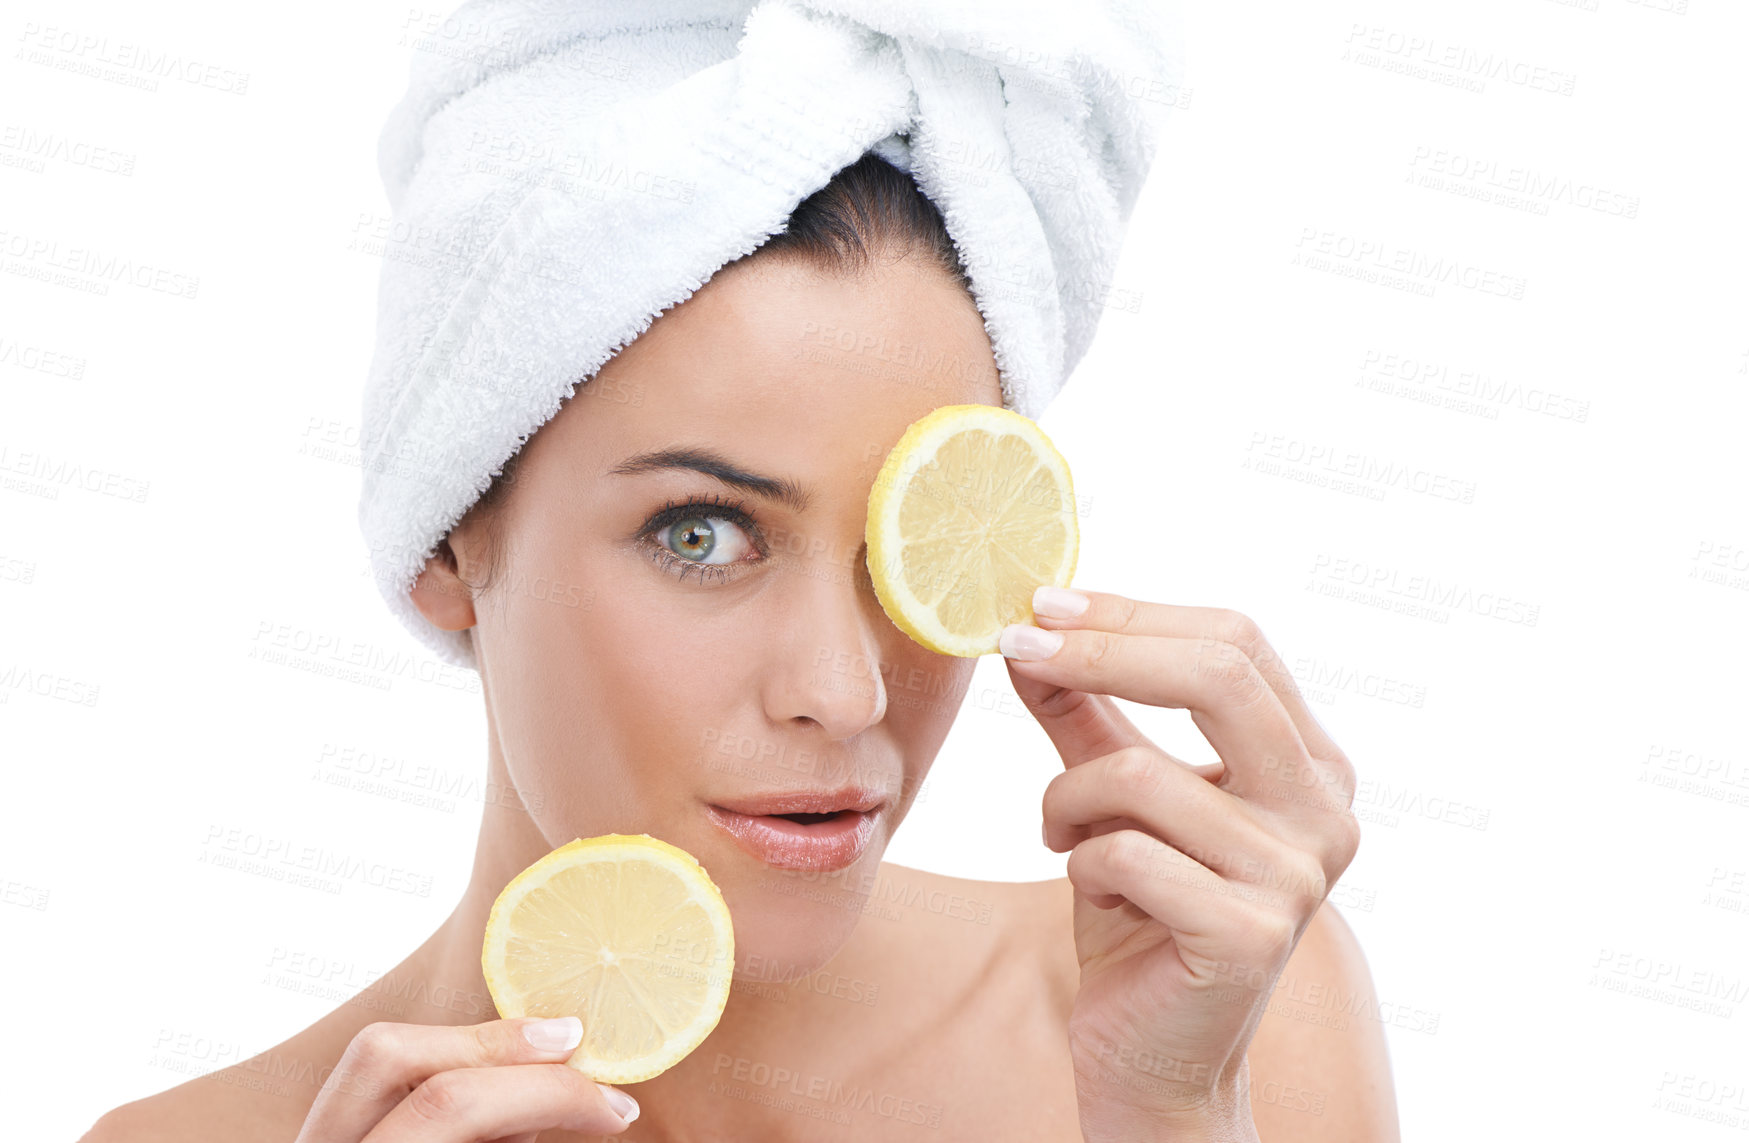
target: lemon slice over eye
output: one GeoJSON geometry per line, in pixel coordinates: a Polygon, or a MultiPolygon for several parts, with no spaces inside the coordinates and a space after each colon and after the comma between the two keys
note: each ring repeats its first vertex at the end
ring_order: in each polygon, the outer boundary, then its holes
{"type": "Polygon", "coordinates": [[[583,1023],[583,1039],[566,1063],[601,1083],[628,1083],[650,1079],[681,1061],[713,1031],[727,1005],[734,962],[733,928],[726,902],[704,868],[685,850],[648,835],[613,834],[572,841],[553,850],[513,878],[497,898],[485,926],[482,965],[487,986],[501,1017],[577,1015],[583,1023]]]}
{"type": "Polygon", "coordinates": [[[943,405],[910,425],[887,456],[870,492],[866,528],[869,572],[882,607],[897,626],[922,645],[940,654],[973,657],[996,652],[1004,625],[1033,622],[1031,598],[1037,585],[1069,586],[1077,563],[1079,534],[1072,481],[1067,461],[1033,420],[1007,409],[981,404],[943,405]]]}

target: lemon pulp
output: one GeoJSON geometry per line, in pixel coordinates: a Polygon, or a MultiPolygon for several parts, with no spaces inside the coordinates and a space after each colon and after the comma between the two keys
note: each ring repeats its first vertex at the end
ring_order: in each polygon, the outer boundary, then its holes
{"type": "Polygon", "coordinates": [[[1032,623],[1031,597],[1037,585],[1069,586],[1077,562],[1079,536],[1072,480],[1067,461],[1033,420],[1008,410],[978,403],[940,407],[911,424],[887,456],[870,492],[866,531],[870,574],[884,611],[910,636],[937,653],[971,657],[998,651],[999,634],[1008,623],[1032,623]]]}
{"type": "Polygon", "coordinates": [[[485,980],[501,1017],[578,1015],[583,1024],[583,1039],[567,1063],[602,1083],[623,1083],[652,1078],[689,1055],[716,1025],[727,1002],[733,966],[733,929],[726,903],[705,869],[686,851],[649,835],[609,834],[560,845],[510,881],[495,902],[487,922],[481,960],[485,980]]]}

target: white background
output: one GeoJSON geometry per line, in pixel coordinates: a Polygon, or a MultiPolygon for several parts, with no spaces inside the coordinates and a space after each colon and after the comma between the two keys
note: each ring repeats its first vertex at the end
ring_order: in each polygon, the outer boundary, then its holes
{"type": "MultiPolygon", "coordinates": [[[[1197,5],[1188,15],[1189,73],[1141,203],[1098,340],[1042,423],[1068,458],[1087,507],[1077,585],[1153,600],[1233,607],[1257,618],[1361,773],[1366,840],[1336,895],[1364,944],[1378,985],[1406,1138],[1735,1139],[1749,1122],[1749,737],[1742,724],[1749,557],[1743,452],[1749,389],[1743,5],[1725,0],[1197,5]],[[1427,293],[1388,284],[1393,261],[1427,293]]],[[[103,1110],[275,1045],[399,959],[443,919],[466,880],[480,807],[408,805],[326,784],[338,749],[475,776],[485,755],[479,695],[403,678],[384,690],[250,659],[264,626],[403,651],[415,647],[374,594],[355,522],[357,409],[371,345],[378,261],[349,247],[361,219],[383,212],[375,132],[405,83],[407,6],[316,3],[277,8],[72,2],[13,7],[0,72],[0,477],[0,927],[9,1030],[0,1049],[10,1135],[71,1139],[103,1110]],[[430,883],[426,896],[350,882],[330,894],[206,864],[228,831],[395,866],[430,883]],[[32,278],[40,242],[146,263],[200,281],[193,299],[114,281],[103,294],[32,278]],[[212,63],[230,79],[127,86],[140,69],[67,70],[132,44],[212,63]],[[141,501],[19,475],[30,453],[104,472],[141,501]],[[266,981],[294,955],[330,964],[332,996],[304,996],[266,981]],[[104,48],[41,47],[45,27],[108,41],[104,48]],[[31,156],[46,136],[87,161],[31,156]]],[[[1038,846],[1038,796],[1060,762],[989,656],[891,859],[970,878],[1060,877],[1064,859],[1038,846]]],[[[1197,760],[1213,757],[1185,714],[1128,706],[1165,747],[1197,760]]]]}

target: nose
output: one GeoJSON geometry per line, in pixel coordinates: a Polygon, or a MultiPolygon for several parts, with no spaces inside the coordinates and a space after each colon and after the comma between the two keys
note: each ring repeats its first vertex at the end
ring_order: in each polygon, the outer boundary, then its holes
{"type": "Polygon", "coordinates": [[[849,567],[822,554],[796,560],[788,570],[795,580],[784,588],[787,616],[786,635],[775,649],[781,666],[772,672],[767,703],[769,714],[782,726],[801,718],[818,724],[832,740],[848,739],[884,718],[887,696],[881,665],[880,627],[891,626],[865,570],[866,543],[856,550],[849,567]]]}

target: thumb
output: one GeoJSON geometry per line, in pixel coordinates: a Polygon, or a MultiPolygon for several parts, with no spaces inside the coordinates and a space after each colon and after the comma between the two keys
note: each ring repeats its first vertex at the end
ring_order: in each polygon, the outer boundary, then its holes
{"type": "Polygon", "coordinates": [[[1117,707],[1112,697],[1080,691],[1016,672],[1013,660],[1003,656],[1015,693],[1041,725],[1062,757],[1066,768],[1112,753],[1131,745],[1151,745],[1148,740],[1117,707]]]}
{"type": "Polygon", "coordinates": [[[1042,726],[1069,768],[1131,746],[1147,746],[1218,785],[1226,772],[1224,763],[1191,764],[1179,759],[1152,742],[1123,714],[1111,696],[1078,691],[1016,672],[1013,660],[1003,657],[1017,695],[1042,726]]]}

